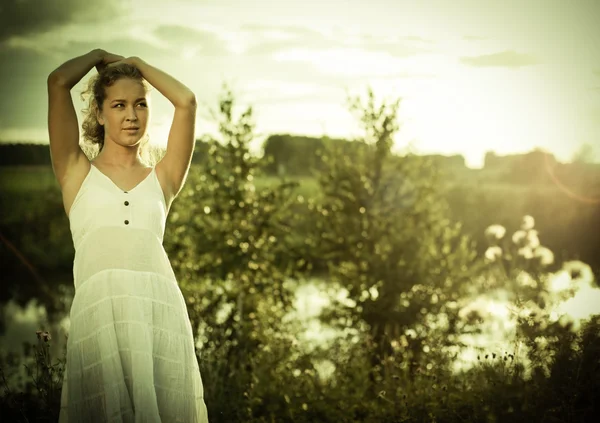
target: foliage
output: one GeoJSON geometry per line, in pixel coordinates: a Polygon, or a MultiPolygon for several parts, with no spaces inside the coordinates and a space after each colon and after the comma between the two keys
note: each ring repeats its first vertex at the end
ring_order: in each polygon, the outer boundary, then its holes
{"type": "Polygon", "coordinates": [[[320,138],[310,137],[303,137],[277,134],[269,136],[265,142],[263,147],[264,151],[264,156],[267,162],[264,169],[268,174],[286,174],[308,176],[321,165],[317,151],[323,148],[324,140],[320,138]]]}
{"type": "Polygon", "coordinates": [[[210,410],[226,420],[245,419],[250,418],[246,402],[258,398],[254,393],[260,383],[269,383],[258,374],[259,358],[268,351],[268,345],[278,339],[285,343],[282,318],[291,308],[293,296],[293,278],[296,274],[296,264],[289,256],[286,240],[291,230],[287,222],[287,213],[295,183],[282,183],[257,191],[253,182],[259,170],[259,161],[249,153],[249,145],[253,138],[254,125],[251,108],[246,109],[236,120],[234,99],[230,91],[225,91],[219,103],[219,110],[216,114],[222,140],[208,140],[208,155],[204,160],[206,166],[191,169],[185,188],[174,205],[169,222],[170,232],[165,244],[185,297],[188,301],[190,317],[200,332],[203,375],[208,386],[215,388],[207,391],[207,403],[224,405],[210,410]],[[226,405],[225,399],[240,402],[226,405]],[[222,380],[228,380],[233,382],[223,386],[222,380]]]}
{"type": "MultiPolygon", "coordinates": [[[[0,291],[0,304],[4,304],[11,300],[22,306],[28,303],[32,298],[36,298],[45,305],[48,313],[52,318],[65,312],[63,305],[56,295],[60,289],[60,285],[72,279],[73,248],[67,219],[64,212],[60,192],[55,189],[41,191],[34,196],[26,196],[15,193],[3,193],[0,197],[0,210],[5,211],[0,222],[0,268],[2,269],[3,287],[0,291]]],[[[0,316],[0,329],[4,328],[3,316],[0,316]]]]}
{"type": "MultiPolygon", "coordinates": [[[[594,290],[598,289],[598,285],[590,266],[578,261],[567,261],[559,267],[551,250],[542,245],[532,216],[525,216],[519,229],[510,237],[505,236],[506,230],[500,225],[492,225],[485,231],[490,245],[485,255],[489,265],[486,271],[484,288],[487,294],[497,289],[507,293],[508,299],[513,305],[511,311],[516,323],[516,336],[522,343],[531,365],[528,373],[549,376],[552,372],[550,367],[555,359],[572,347],[581,325],[581,317],[576,317],[564,312],[564,303],[575,296],[582,298],[587,295],[594,295],[594,290]],[[555,268],[556,272],[548,271],[555,268]]],[[[596,304],[595,311],[600,315],[600,306],[596,304]]]]}
{"type": "MultiPolygon", "coordinates": [[[[412,376],[425,351],[434,351],[448,343],[450,339],[432,339],[434,329],[444,325],[449,336],[455,331],[456,312],[447,305],[460,297],[466,283],[474,274],[477,265],[469,239],[461,234],[460,225],[448,220],[448,207],[440,194],[442,182],[434,167],[417,157],[410,156],[404,160],[393,160],[390,150],[394,133],[399,129],[396,119],[400,101],[377,106],[370,90],[366,104],[355,98],[351,104],[352,110],[358,113],[365,130],[364,138],[354,141],[360,146],[352,156],[333,150],[325,156],[326,169],[318,176],[324,199],[315,208],[316,227],[314,244],[329,263],[329,277],[348,291],[347,301],[336,303],[325,317],[326,321],[343,326],[368,325],[370,338],[377,348],[372,360],[373,368],[378,360],[385,360],[396,348],[404,351],[403,361],[410,363],[407,370],[412,376]]],[[[379,375],[373,375],[370,382],[375,383],[379,375]]]]}
{"type": "Polygon", "coordinates": [[[0,357],[0,381],[5,391],[0,398],[0,414],[4,421],[37,421],[58,421],[60,406],[60,400],[64,369],[65,359],[53,363],[50,354],[50,347],[51,333],[36,330],[37,344],[24,343],[24,356],[29,358],[28,362],[32,363],[31,369],[27,364],[22,363],[30,380],[25,383],[24,390],[18,392],[8,384],[5,371],[7,364],[11,367],[16,367],[17,361],[10,354],[5,357],[0,357]]]}
{"type": "MultiPolygon", "coordinates": [[[[342,339],[327,349],[319,349],[307,355],[298,344],[280,343],[274,340],[268,353],[258,354],[260,365],[257,369],[261,381],[250,395],[215,398],[211,408],[220,411],[209,414],[211,421],[221,421],[262,423],[273,422],[307,423],[433,421],[450,423],[492,421],[500,422],[567,421],[582,423],[595,421],[600,401],[600,367],[597,360],[600,355],[600,317],[588,320],[577,333],[565,330],[551,346],[557,352],[550,361],[550,374],[536,373],[530,378],[524,378],[524,364],[512,354],[486,354],[473,369],[463,374],[450,374],[435,367],[420,369],[413,379],[404,378],[401,362],[388,359],[385,364],[389,370],[379,384],[376,398],[365,397],[365,384],[370,368],[369,345],[362,342],[355,343],[342,339]],[[334,362],[337,367],[334,377],[323,378],[312,363],[324,358],[334,362]]],[[[38,336],[38,344],[34,355],[36,366],[50,376],[38,377],[31,373],[25,392],[16,392],[7,385],[4,376],[5,362],[1,363],[0,374],[4,392],[0,399],[0,416],[12,422],[57,421],[60,393],[51,387],[59,386],[62,378],[62,363],[51,365],[51,358],[45,353],[48,341],[38,336]]],[[[225,357],[214,357],[214,365],[226,367],[225,357]]],[[[236,380],[220,379],[219,385],[229,386],[237,384],[236,380]]],[[[208,385],[205,378],[206,389],[218,389],[217,385],[208,385]]]]}

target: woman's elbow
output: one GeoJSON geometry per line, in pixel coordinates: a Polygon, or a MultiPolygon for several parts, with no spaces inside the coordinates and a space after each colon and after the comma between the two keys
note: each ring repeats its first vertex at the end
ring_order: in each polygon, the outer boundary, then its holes
{"type": "Polygon", "coordinates": [[[54,71],[49,74],[49,75],[47,79],[47,85],[50,86],[65,86],[65,78],[59,73],[61,72],[54,71]]]}
{"type": "Polygon", "coordinates": [[[195,109],[197,106],[197,102],[196,97],[194,93],[190,91],[184,98],[182,101],[182,105],[185,107],[191,108],[195,109]]]}

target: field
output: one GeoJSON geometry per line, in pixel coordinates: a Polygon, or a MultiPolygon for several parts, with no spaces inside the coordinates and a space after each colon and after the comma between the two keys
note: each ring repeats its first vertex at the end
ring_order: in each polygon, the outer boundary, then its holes
{"type": "MultiPolygon", "coordinates": [[[[50,166],[6,166],[0,167],[0,193],[23,193],[58,189],[59,187],[50,166]]],[[[529,186],[505,182],[498,182],[499,170],[474,169],[464,168],[451,174],[450,187],[479,187],[493,190],[500,195],[510,192],[519,191],[525,193],[533,189],[529,186]]],[[[292,177],[288,178],[299,183],[299,194],[310,197],[318,192],[318,183],[313,177],[292,177]]],[[[268,175],[258,177],[255,182],[256,188],[266,187],[279,181],[279,177],[268,175]]],[[[532,188],[537,192],[560,195],[561,191],[555,185],[538,185],[532,188]]]]}
{"type": "MultiPolygon", "coordinates": [[[[547,184],[525,185],[498,181],[498,170],[476,170],[465,168],[450,174],[448,197],[454,219],[462,222],[465,229],[475,239],[484,242],[483,231],[490,224],[498,223],[506,226],[510,230],[519,226],[522,217],[527,214],[534,217],[542,234],[542,243],[545,238],[555,250],[589,260],[591,265],[597,266],[598,258],[598,250],[585,248],[585,243],[593,241],[587,236],[577,239],[580,234],[586,234],[588,227],[596,222],[600,207],[596,204],[577,201],[555,185],[547,184]]],[[[47,196],[59,196],[59,187],[50,166],[14,166],[0,168],[0,191],[2,198],[0,204],[3,208],[0,219],[0,224],[13,223],[29,211],[20,208],[45,208],[47,196]],[[35,195],[44,196],[38,202],[35,195]]],[[[311,198],[316,199],[320,194],[320,189],[315,177],[291,177],[286,180],[298,182],[295,192],[307,199],[311,198]]],[[[281,179],[275,176],[266,175],[256,178],[255,185],[258,190],[278,183],[281,179]]],[[[597,248],[597,244],[592,243],[590,247],[597,248]]]]}
{"type": "MultiPolygon", "coordinates": [[[[28,195],[32,193],[53,190],[59,191],[59,185],[55,178],[51,167],[47,166],[9,166],[0,168],[0,193],[9,195],[16,194],[28,195]]],[[[298,194],[307,197],[313,196],[318,190],[317,182],[312,178],[297,178],[295,179],[300,185],[298,188],[298,194]]],[[[258,189],[269,186],[279,181],[279,178],[272,176],[264,176],[256,179],[255,184],[258,189]]]]}
{"type": "Polygon", "coordinates": [[[15,166],[13,167],[4,167],[0,168],[0,192],[5,193],[23,193],[35,191],[43,191],[51,189],[58,189],[59,187],[52,170],[50,166],[15,166]]]}

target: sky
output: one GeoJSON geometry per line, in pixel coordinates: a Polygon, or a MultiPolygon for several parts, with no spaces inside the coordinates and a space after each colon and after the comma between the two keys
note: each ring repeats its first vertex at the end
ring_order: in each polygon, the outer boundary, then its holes
{"type": "MultiPolygon", "coordinates": [[[[600,161],[600,27],[595,20],[600,14],[600,1],[594,0],[454,0],[407,1],[401,0],[193,0],[106,0],[98,3],[75,0],[3,0],[0,6],[0,142],[47,142],[47,104],[46,77],[64,61],[97,48],[125,56],[137,56],[180,80],[194,91],[200,105],[195,134],[215,133],[216,126],[209,111],[216,108],[225,83],[233,90],[240,111],[252,105],[257,128],[257,146],[268,135],[278,133],[352,138],[361,134],[356,116],[349,111],[347,98],[365,95],[370,86],[379,100],[400,100],[399,119],[401,126],[394,143],[397,151],[410,144],[418,153],[463,154],[469,167],[481,167],[487,150],[501,155],[526,152],[539,147],[556,155],[559,160],[568,161],[585,144],[592,145],[593,161],[600,161]]],[[[152,119],[150,134],[153,142],[165,145],[174,107],[155,90],[151,101],[152,119]]],[[[91,72],[72,90],[78,116],[84,105],[78,96],[91,72]]]]}

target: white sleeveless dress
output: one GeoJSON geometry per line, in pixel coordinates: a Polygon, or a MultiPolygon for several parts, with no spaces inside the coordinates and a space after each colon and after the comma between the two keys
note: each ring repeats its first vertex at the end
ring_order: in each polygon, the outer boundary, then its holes
{"type": "Polygon", "coordinates": [[[201,377],[195,352],[193,333],[184,299],[162,244],[167,214],[165,199],[154,168],[146,178],[129,192],[124,192],[96,167],[92,166],[82,185],[69,212],[70,227],[75,249],[73,274],[75,293],[70,311],[70,323],[59,422],[107,422],[164,423],[168,422],[203,423],[208,422],[201,377]]]}

